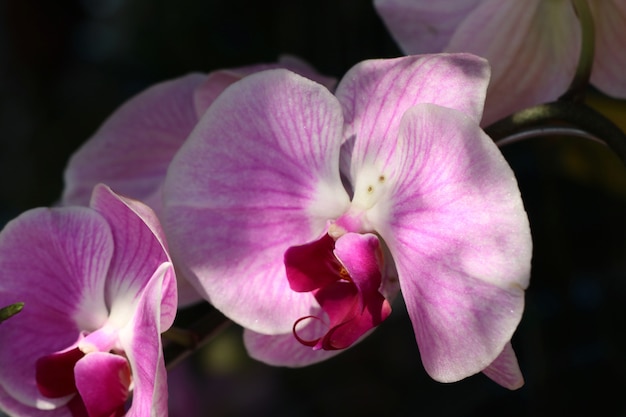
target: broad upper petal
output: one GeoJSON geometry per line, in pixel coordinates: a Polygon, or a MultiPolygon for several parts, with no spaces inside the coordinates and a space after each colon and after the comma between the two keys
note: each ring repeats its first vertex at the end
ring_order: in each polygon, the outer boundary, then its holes
{"type": "Polygon", "coordinates": [[[165,229],[177,267],[214,306],[240,325],[265,333],[289,332],[294,321],[308,313],[314,298],[309,294],[297,294],[289,288],[283,263],[284,252],[291,246],[303,244],[320,237],[328,220],[337,217],[350,203],[339,176],[338,162],[343,120],[338,102],[325,87],[286,70],[276,69],[253,74],[230,86],[216,99],[172,163],[165,185],[165,229]]]}
{"type": "Polygon", "coordinates": [[[61,202],[66,205],[88,205],[93,187],[97,184],[103,182],[112,187],[115,191],[143,201],[148,201],[156,211],[160,210],[159,188],[164,179],[167,168],[173,156],[190,133],[198,120],[193,99],[193,91],[206,79],[204,74],[190,74],[186,76],[154,85],[131,99],[114,112],[91,138],[73,154],[65,171],[65,187],[61,202]]]}
{"type": "Polygon", "coordinates": [[[510,339],[521,317],[524,304],[524,290],[528,284],[532,246],[528,222],[513,173],[497,148],[476,123],[457,111],[427,104],[409,110],[403,120],[397,152],[398,175],[390,180],[389,198],[379,204],[373,222],[388,246],[397,266],[401,288],[414,329],[425,368],[434,379],[446,382],[455,381],[483,370],[496,359],[510,339]]]}
{"type": "Polygon", "coordinates": [[[589,2],[594,17],[596,34],[595,53],[595,58],[591,76],[591,83],[608,95],[619,98],[626,98],[626,78],[623,73],[626,66],[626,2],[619,0],[606,0],[602,1],[589,2]]]}
{"type": "Polygon", "coordinates": [[[0,281],[0,306],[19,301],[25,302],[24,308],[18,315],[2,323],[0,338],[0,386],[17,400],[29,406],[49,407],[58,402],[46,399],[37,390],[35,378],[35,363],[39,358],[70,347],[76,343],[82,330],[89,331],[99,328],[106,320],[108,313],[104,295],[104,285],[113,251],[113,240],[110,229],[104,218],[91,209],[80,207],[46,209],[42,208],[30,210],[7,224],[0,234],[0,268],[4,277],[0,281]]]}
{"type": "Polygon", "coordinates": [[[440,54],[436,55],[413,56],[383,60],[370,60],[359,63],[349,71],[340,82],[336,94],[343,107],[346,121],[345,137],[347,142],[342,152],[342,170],[349,178],[352,184],[360,171],[375,159],[384,165],[394,152],[401,118],[409,108],[419,103],[431,103],[459,110],[478,122],[481,118],[489,75],[489,67],[487,62],[481,58],[467,54],[440,54]],[[352,154],[348,173],[345,162],[346,158],[350,159],[344,154],[352,154]]]}

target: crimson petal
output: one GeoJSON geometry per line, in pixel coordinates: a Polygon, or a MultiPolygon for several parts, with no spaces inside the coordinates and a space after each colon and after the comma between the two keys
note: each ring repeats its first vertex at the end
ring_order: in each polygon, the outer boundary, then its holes
{"type": "Polygon", "coordinates": [[[318,240],[302,245],[290,247],[285,253],[284,258],[286,273],[291,289],[297,292],[309,292],[321,288],[334,282],[342,278],[340,274],[342,267],[333,253],[335,243],[334,239],[326,234],[318,240]]]}
{"type": "Polygon", "coordinates": [[[77,392],[74,374],[74,367],[78,360],[84,357],[84,353],[77,348],[62,352],[58,352],[39,358],[36,363],[36,380],[39,391],[45,396],[51,398],[60,398],[77,392]]]}

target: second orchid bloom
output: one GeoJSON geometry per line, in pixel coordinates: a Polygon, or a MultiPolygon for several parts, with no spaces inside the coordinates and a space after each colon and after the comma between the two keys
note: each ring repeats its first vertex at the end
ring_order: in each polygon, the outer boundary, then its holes
{"type": "Polygon", "coordinates": [[[391,301],[401,290],[427,372],[437,381],[455,381],[482,371],[501,384],[516,389],[523,381],[509,342],[522,316],[530,269],[531,245],[529,226],[514,175],[495,145],[479,127],[489,75],[487,62],[467,54],[444,54],[366,61],[349,70],[333,94],[324,86],[285,69],[260,71],[232,84],[212,103],[171,163],[164,186],[163,222],[177,268],[207,300],[246,330],[245,341],[251,355],[270,364],[298,366],[322,360],[358,341],[391,314],[391,301]]]}
{"type": "MultiPolygon", "coordinates": [[[[469,52],[488,59],[493,70],[493,78],[490,84],[483,123],[487,125],[524,108],[554,100],[565,93],[574,76],[581,49],[581,29],[575,8],[570,0],[529,0],[525,1],[507,0],[441,0],[435,3],[427,0],[374,0],[376,9],[403,51],[408,54],[443,52],[469,52]]],[[[613,97],[626,98],[626,79],[623,75],[626,62],[626,38],[624,31],[626,20],[626,2],[622,0],[587,0],[595,25],[595,52],[590,82],[601,91],[613,97]]]]}

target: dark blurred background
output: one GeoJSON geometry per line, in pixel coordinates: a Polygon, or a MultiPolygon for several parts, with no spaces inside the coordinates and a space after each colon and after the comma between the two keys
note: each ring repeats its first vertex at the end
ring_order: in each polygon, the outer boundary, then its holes
{"type": "MultiPolygon", "coordinates": [[[[454,384],[437,384],[424,373],[409,322],[401,304],[396,305],[391,318],[363,343],[324,363],[298,370],[273,368],[247,358],[241,342],[241,330],[233,326],[195,356],[175,369],[170,376],[171,416],[451,416],[626,416],[626,170],[610,151],[600,145],[569,138],[544,138],[507,146],[503,151],[517,175],[531,222],[535,246],[532,279],[524,317],[513,341],[527,385],[512,393],[479,375],[454,384]]],[[[53,204],[62,190],[62,172],[69,155],[126,99],[153,83],[188,73],[276,60],[283,53],[300,56],[323,73],[339,77],[359,60],[400,55],[368,0],[268,1],[188,0],[0,0],[0,215],[2,223],[29,208],[53,204]]],[[[599,99],[600,106],[625,127],[625,104],[599,99]]]]}

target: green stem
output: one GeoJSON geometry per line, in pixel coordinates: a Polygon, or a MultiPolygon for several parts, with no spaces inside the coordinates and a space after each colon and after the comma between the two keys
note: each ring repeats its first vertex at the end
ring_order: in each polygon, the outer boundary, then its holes
{"type": "Polygon", "coordinates": [[[491,137],[498,146],[503,146],[507,144],[528,138],[548,135],[563,135],[582,137],[604,143],[616,154],[626,166],[626,134],[612,122],[600,113],[585,105],[566,101],[558,101],[532,107],[518,112],[485,128],[485,132],[491,137]]]}
{"type": "Polygon", "coordinates": [[[577,13],[581,29],[581,48],[576,72],[568,90],[558,99],[563,101],[582,102],[589,82],[593,65],[595,49],[595,27],[593,17],[587,0],[572,0],[573,5],[577,13]]]}
{"type": "Polygon", "coordinates": [[[205,345],[229,326],[232,322],[208,303],[203,303],[187,309],[179,311],[179,317],[175,320],[185,322],[179,326],[176,322],[174,327],[163,333],[163,348],[166,367],[171,368],[198,349],[205,345]]]}

